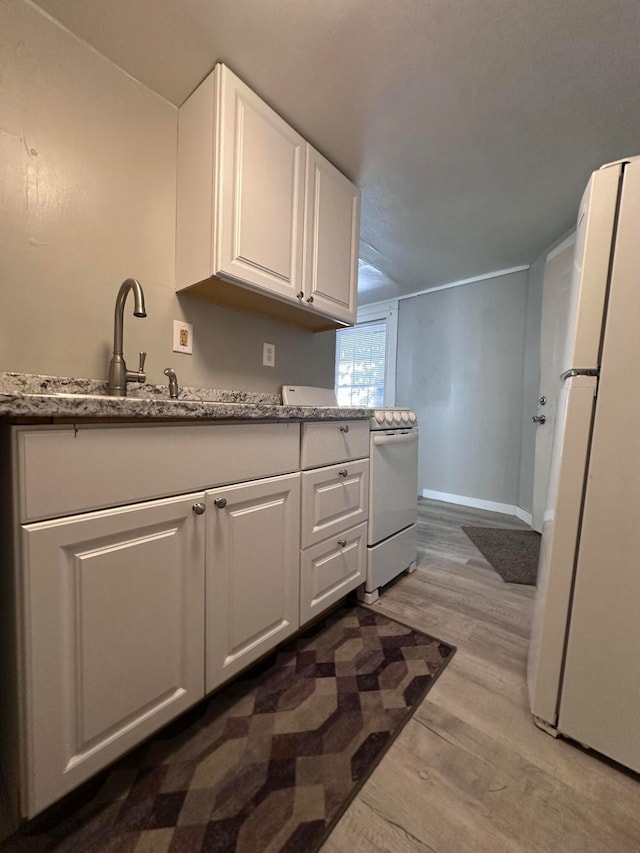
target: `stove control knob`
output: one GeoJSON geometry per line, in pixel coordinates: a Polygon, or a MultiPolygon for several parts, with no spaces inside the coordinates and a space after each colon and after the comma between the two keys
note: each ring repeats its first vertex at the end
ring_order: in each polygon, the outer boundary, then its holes
{"type": "Polygon", "coordinates": [[[397,411],[393,413],[393,419],[395,423],[399,424],[403,421],[402,420],[401,412],[397,411]]]}
{"type": "Polygon", "coordinates": [[[376,411],[375,414],[375,421],[380,424],[384,423],[385,419],[385,413],[381,411],[376,411]]]}
{"type": "Polygon", "coordinates": [[[401,414],[401,418],[403,423],[409,423],[409,412],[405,411],[404,410],[401,414]]]}
{"type": "Polygon", "coordinates": [[[415,424],[417,421],[417,417],[415,413],[414,412],[410,412],[409,415],[409,419],[410,423],[415,424]]]}
{"type": "Polygon", "coordinates": [[[388,424],[392,424],[393,422],[393,412],[387,410],[384,414],[385,419],[388,424]]]}

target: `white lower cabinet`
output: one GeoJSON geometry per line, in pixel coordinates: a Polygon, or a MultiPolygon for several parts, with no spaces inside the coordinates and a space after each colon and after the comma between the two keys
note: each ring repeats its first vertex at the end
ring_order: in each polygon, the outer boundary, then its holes
{"type": "Polygon", "coordinates": [[[24,695],[26,759],[26,814],[32,817],[204,696],[204,519],[193,508],[204,504],[203,492],[22,526],[24,621],[24,695]]]}
{"type": "Polygon", "coordinates": [[[300,616],[301,624],[317,616],[363,583],[366,578],[369,458],[353,459],[353,454],[360,451],[368,452],[368,423],[345,422],[336,425],[331,423],[304,424],[301,452],[302,466],[310,469],[302,471],[300,597],[300,616]],[[315,460],[339,463],[312,467],[308,464],[315,460]]]}
{"type": "Polygon", "coordinates": [[[300,616],[301,624],[312,619],[365,581],[366,572],[367,526],[366,522],[302,551],[300,573],[300,616]]]}
{"type": "MultiPolygon", "coordinates": [[[[368,459],[356,459],[300,473],[300,430],[295,423],[232,427],[162,428],[79,429],[79,438],[67,438],[65,428],[12,427],[15,465],[15,558],[0,536],[0,550],[15,569],[0,576],[5,618],[0,621],[0,650],[5,656],[6,691],[0,702],[0,765],[20,817],[33,817],[273,648],[365,580],[368,459]],[[168,490],[188,476],[173,467],[134,466],[129,476],[109,476],[105,447],[125,452],[133,443],[152,460],[181,453],[196,483],[207,477],[211,486],[164,498],[132,500],[154,488],[168,490]],[[74,510],[60,511],[65,499],[57,497],[64,470],[71,471],[74,510]],[[94,506],[119,499],[125,505],[82,512],[82,503],[94,506]],[[232,485],[212,487],[218,478],[235,475],[232,485]],[[199,474],[195,457],[201,453],[203,472],[199,474]],[[58,471],[55,450],[65,456],[58,471]],[[251,452],[240,450],[250,435],[251,452]]],[[[337,448],[325,455],[332,463],[352,453],[337,426],[337,448]]],[[[309,438],[311,458],[318,455],[317,438],[309,438]]]]}
{"type": "Polygon", "coordinates": [[[296,473],[214,490],[207,493],[206,620],[206,691],[210,691],[270,650],[299,627],[300,474],[296,473]]]}

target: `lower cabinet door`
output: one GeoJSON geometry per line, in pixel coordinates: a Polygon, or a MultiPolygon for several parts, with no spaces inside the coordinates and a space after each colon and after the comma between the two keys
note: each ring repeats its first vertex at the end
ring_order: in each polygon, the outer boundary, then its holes
{"type": "Polygon", "coordinates": [[[200,493],[27,525],[22,528],[24,624],[24,704],[27,759],[26,788],[27,817],[36,814],[176,716],[204,696],[204,520],[198,513],[204,506],[204,493],[200,493]]]}
{"type": "Polygon", "coordinates": [[[366,560],[367,524],[366,522],[302,551],[301,559],[300,619],[302,625],[319,614],[365,581],[366,571],[366,560]]]}
{"type": "Polygon", "coordinates": [[[207,493],[206,656],[206,690],[210,691],[270,650],[299,627],[299,566],[300,474],[296,473],[219,489],[207,493]]]}

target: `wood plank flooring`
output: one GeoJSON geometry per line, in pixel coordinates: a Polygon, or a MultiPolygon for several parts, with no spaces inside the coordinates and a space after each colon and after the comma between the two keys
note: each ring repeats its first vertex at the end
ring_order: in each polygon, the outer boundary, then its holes
{"type": "Polygon", "coordinates": [[[523,523],[512,517],[420,499],[419,506],[419,563],[417,571],[391,586],[373,608],[456,645],[458,652],[323,846],[323,853],[382,851],[393,853],[484,853],[539,853],[629,853],[640,850],[640,784],[636,778],[570,743],[550,737],[535,727],[528,711],[526,687],[526,658],[534,588],[504,583],[462,531],[462,524],[526,528],[523,523]]]}

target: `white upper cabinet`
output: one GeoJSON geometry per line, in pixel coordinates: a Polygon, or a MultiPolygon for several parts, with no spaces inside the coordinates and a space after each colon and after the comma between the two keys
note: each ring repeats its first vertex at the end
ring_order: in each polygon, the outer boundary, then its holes
{"type": "Polygon", "coordinates": [[[219,64],[181,108],[179,116],[178,187],[178,232],[177,275],[179,288],[194,284],[213,275],[262,288],[286,298],[294,299],[301,286],[304,207],[305,141],[246,85],[224,65],[219,64]]]}
{"type": "Polygon", "coordinates": [[[355,322],[360,195],[358,189],[337,170],[223,64],[218,65],[179,110],[176,269],[177,290],[186,290],[198,297],[316,329],[328,329],[355,322]]]}
{"type": "Polygon", "coordinates": [[[347,323],[355,323],[357,307],[357,282],[360,206],[360,191],[324,157],[308,145],[307,149],[304,278],[305,297],[316,309],[347,323]]]}

